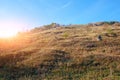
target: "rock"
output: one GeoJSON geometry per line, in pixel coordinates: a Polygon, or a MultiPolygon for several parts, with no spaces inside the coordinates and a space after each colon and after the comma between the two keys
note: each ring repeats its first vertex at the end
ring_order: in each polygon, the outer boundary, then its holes
{"type": "Polygon", "coordinates": [[[102,41],[102,36],[100,35],[98,35],[97,39],[98,41],[102,41]]]}
{"type": "Polygon", "coordinates": [[[96,47],[96,45],[92,43],[91,44],[87,44],[86,46],[87,48],[91,48],[96,47]]]}

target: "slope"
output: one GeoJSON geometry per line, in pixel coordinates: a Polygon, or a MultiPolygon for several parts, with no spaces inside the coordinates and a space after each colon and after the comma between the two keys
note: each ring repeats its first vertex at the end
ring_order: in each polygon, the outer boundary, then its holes
{"type": "Polygon", "coordinates": [[[0,42],[0,76],[1,80],[57,80],[55,79],[62,80],[110,80],[108,79],[119,80],[120,78],[120,26],[118,25],[112,26],[114,25],[108,24],[104,24],[96,26],[90,25],[72,25],[61,27],[63,26],[55,27],[51,27],[47,28],[47,26],[42,27],[34,29],[28,32],[22,33],[12,39],[6,40],[1,39],[0,42]],[[97,39],[100,34],[102,36],[102,40],[98,41],[97,39]]]}

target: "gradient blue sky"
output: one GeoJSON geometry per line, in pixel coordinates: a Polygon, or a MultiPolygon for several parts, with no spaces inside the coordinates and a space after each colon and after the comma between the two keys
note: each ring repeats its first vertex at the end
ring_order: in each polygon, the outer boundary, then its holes
{"type": "Polygon", "coordinates": [[[10,28],[16,27],[21,29],[26,28],[31,28],[47,24],[54,22],[62,24],[83,24],[92,22],[105,21],[120,21],[120,0],[0,0],[0,27],[12,27],[10,28]]]}

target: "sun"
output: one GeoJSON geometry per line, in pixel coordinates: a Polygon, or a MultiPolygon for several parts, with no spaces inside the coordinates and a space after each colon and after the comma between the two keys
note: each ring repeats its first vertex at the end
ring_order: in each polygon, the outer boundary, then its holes
{"type": "Polygon", "coordinates": [[[23,22],[15,19],[16,20],[6,20],[0,21],[0,38],[9,38],[17,36],[17,33],[21,31],[23,29],[21,28],[25,26],[23,22]]]}
{"type": "Polygon", "coordinates": [[[7,27],[8,28],[3,27],[5,28],[0,27],[0,38],[9,38],[13,37],[17,35],[18,31],[17,29],[13,28],[9,27],[11,28],[7,27]]]}

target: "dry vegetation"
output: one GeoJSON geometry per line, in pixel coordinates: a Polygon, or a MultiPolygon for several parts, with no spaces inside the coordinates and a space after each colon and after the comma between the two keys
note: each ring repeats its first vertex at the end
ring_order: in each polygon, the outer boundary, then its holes
{"type": "Polygon", "coordinates": [[[47,29],[47,27],[45,28],[38,28],[34,29],[29,32],[18,34],[18,36],[14,38],[10,39],[0,39],[0,80],[120,80],[120,26],[105,25],[97,26],[91,26],[83,25],[83,27],[82,27],[78,25],[72,25],[74,26],[66,27],[54,27],[47,29]],[[101,35],[103,39],[102,41],[97,41],[97,35],[101,35]]]}

